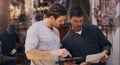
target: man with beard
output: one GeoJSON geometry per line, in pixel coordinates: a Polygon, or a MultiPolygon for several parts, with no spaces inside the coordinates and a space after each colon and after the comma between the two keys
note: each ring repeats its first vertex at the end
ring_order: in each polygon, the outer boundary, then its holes
{"type": "Polygon", "coordinates": [[[89,24],[83,24],[84,22],[84,17],[82,12],[79,7],[75,7],[71,9],[70,12],[70,16],[71,28],[70,30],[63,39],[62,43],[62,47],[67,49],[73,57],[82,57],[85,59],[81,61],[81,60],[76,61],[75,63],[69,62],[70,63],[65,63],[65,65],[105,65],[105,63],[107,60],[110,53],[111,45],[111,44],[103,34],[100,29],[96,26],[89,24]],[[87,55],[100,53],[103,52],[104,54],[104,55],[99,62],[100,63],[85,62],[86,58],[87,55]]]}
{"type": "Polygon", "coordinates": [[[56,65],[58,64],[54,63],[58,61],[58,56],[66,57],[66,56],[70,55],[68,51],[65,49],[59,49],[60,47],[60,42],[59,33],[57,29],[58,28],[65,23],[64,22],[64,21],[66,18],[67,11],[66,10],[62,5],[58,3],[53,3],[55,4],[51,5],[46,16],[48,17],[43,20],[34,24],[28,29],[27,34],[25,45],[25,52],[28,59],[31,60],[31,65],[56,65]]]}

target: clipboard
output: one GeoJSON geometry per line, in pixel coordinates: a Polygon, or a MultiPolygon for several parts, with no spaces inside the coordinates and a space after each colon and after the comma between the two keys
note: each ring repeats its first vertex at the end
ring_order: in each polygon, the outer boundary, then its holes
{"type": "Polygon", "coordinates": [[[73,57],[71,58],[65,58],[61,60],[60,60],[57,62],[55,63],[59,63],[70,62],[79,60],[83,60],[83,57],[73,57]]]}

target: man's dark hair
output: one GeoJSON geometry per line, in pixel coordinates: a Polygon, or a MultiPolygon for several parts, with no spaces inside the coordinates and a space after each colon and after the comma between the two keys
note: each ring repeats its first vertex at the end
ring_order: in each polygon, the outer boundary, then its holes
{"type": "Polygon", "coordinates": [[[15,25],[13,24],[9,24],[7,28],[7,31],[11,33],[15,33],[14,32],[16,29],[15,25]]]}
{"type": "Polygon", "coordinates": [[[78,17],[83,16],[83,13],[81,8],[79,7],[73,7],[72,9],[71,7],[70,14],[70,18],[74,17],[72,16],[77,16],[78,17]]]}
{"type": "Polygon", "coordinates": [[[50,7],[46,16],[48,17],[53,16],[55,17],[55,19],[60,16],[67,15],[67,13],[66,8],[62,5],[58,3],[53,3],[50,7]]]}

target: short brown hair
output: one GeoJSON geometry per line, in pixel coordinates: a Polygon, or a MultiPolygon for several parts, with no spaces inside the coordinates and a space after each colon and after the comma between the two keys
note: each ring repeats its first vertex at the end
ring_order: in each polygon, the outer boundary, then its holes
{"type": "Polygon", "coordinates": [[[53,16],[55,17],[55,19],[60,16],[63,15],[67,15],[67,13],[66,8],[62,5],[58,3],[53,3],[50,7],[46,16],[48,17],[53,16]]]}

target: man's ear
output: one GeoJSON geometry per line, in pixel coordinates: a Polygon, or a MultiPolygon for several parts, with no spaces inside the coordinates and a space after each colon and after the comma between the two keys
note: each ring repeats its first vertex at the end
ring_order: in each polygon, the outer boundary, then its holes
{"type": "Polygon", "coordinates": [[[53,21],[55,20],[55,17],[53,16],[48,17],[53,21]]]}

